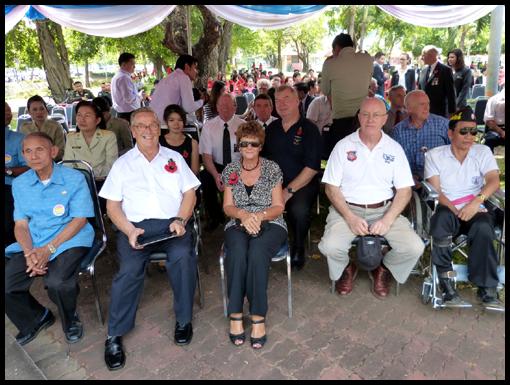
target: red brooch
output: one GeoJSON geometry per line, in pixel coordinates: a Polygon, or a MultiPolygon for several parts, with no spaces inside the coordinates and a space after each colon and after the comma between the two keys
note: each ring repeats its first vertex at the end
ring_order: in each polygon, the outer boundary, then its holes
{"type": "Polygon", "coordinates": [[[181,155],[185,158],[188,158],[189,154],[187,151],[183,151],[185,152],[181,155]]]}
{"type": "Polygon", "coordinates": [[[174,173],[178,168],[176,164],[172,158],[171,157],[166,166],[164,167],[167,172],[174,173]]]}
{"type": "Polygon", "coordinates": [[[234,185],[238,183],[239,178],[238,174],[234,172],[235,173],[230,174],[229,179],[229,185],[234,185]]]}
{"type": "Polygon", "coordinates": [[[301,135],[302,133],[302,129],[300,128],[297,133],[297,135],[301,135]]]}

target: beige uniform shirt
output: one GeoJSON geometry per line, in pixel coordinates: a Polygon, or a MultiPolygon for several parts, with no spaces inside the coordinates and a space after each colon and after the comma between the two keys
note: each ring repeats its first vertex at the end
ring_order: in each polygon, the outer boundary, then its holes
{"type": "Polygon", "coordinates": [[[341,50],[339,56],[332,58],[328,58],[323,65],[321,88],[323,94],[327,96],[331,93],[332,97],[332,105],[333,119],[338,119],[350,117],[354,117],[361,104],[368,97],[368,90],[373,73],[374,68],[371,56],[367,53],[355,53],[352,47],[346,47],[341,50]]]}
{"type": "Polygon", "coordinates": [[[119,155],[121,155],[133,148],[133,142],[132,137],[130,131],[126,122],[121,119],[111,116],[106,124],[107,130],[111,131],[115,134],[117,141],[118,151],[119,155]]]}
{"type": "MultiPolygon", "coordinates": [[[[52,139],[54,143],[59,149],[55,160],[57,161],[61,160],[64,155],[65,145],[65,139],[63,131],[61,124],[55,121],[50,119],[46,119],[42,126],[40,131],[45,133],[49,135],[52,139]]],[[[34,121],[30,122],[27,122],[21,125],[19,129],[19,132],[26,134],[39,131],[34,121]]]]}
{"type": "Polygon", "coordinates": [[[63,160],[83,160],[89,163],[93,168],[95,178],[103,177],[107,176],[113,164],[118,157],[117,142],[116,136],[113,132],[97,128],[94,134],[93,138],[89,147],[84,137],[82,132],[73,132],[67,135],[67,139],[64,157],[63,160]]]}

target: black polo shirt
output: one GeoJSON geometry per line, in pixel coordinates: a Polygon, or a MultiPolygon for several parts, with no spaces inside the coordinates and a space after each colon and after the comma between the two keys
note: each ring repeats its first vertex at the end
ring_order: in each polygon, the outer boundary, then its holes
{"type": "Polygon", "coordinates": [[[318,127],[302,116],[296,124],[294,124],[286,133],[283,128],[281,119],[273,121],[265,130],[266,135],[263,154],[270,160],[275,161],[279,166],[283,173],[283,187],[285,187],[300,174],[306,166],[316,171],[320,171],[321,163],[321,138],[318,127]]]}

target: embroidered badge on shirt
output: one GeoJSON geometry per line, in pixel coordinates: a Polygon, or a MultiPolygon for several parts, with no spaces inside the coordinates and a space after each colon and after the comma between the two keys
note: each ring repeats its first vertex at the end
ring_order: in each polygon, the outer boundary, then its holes
{"type": "Polygon", "coordinates": [[[476,177],[472,177],[472,182],[474,185],[478,185],[479,184],[481,179],[480,176],[474,176],[476,177]]]}
{"type": "Polygon", "coordinates": [[[53,214],[56,216],[60,216],[64,215],[65,211],[65,207],[63,205],[59,204],[53,208],[53,214]]]}
{"type": "Polygon", "coordinates": [[[5,163],[10,163],[12,161],[12,157],[8,154],[5,154],[5,163]]]}
{"type": "Polygon", "coordinates": [[[356,156],[357,151],[350,151],[348,152],[347,153],[347,160],[351,162],[354,162],[357,158],[357,154],[356,156]]]}
{"type": "Polygon", "coordinates": [[[383,158],[385,162],[389,164],[390,162],[394,162],[395,158],[396,157],[392,155],[388,155],[383,153],[383,158]]]}

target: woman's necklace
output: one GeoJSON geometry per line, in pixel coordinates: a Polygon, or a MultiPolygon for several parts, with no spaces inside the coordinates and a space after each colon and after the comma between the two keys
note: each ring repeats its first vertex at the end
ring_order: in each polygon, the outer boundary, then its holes
{"type": "Polygon", "coordinates": [[[252,171],[255,170],[258,166],[260,161],[260,157],[259,156],[257,162],[256,166],[250,169],[246,169],[244,166],[243,161],[244,160],[242,157],[241,161],[241,165],[243,169],[244,170],[250,172],[248,171],[252,171]]]}

